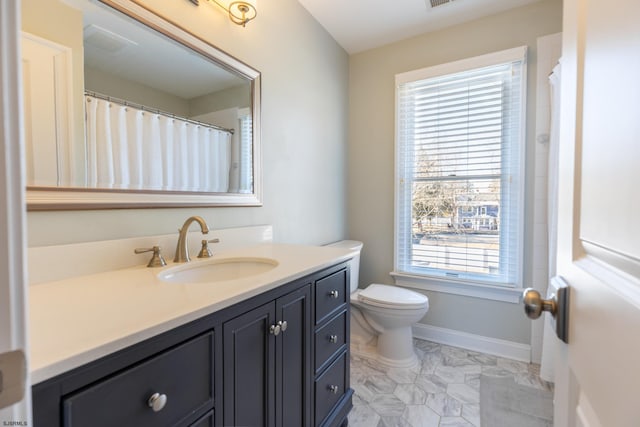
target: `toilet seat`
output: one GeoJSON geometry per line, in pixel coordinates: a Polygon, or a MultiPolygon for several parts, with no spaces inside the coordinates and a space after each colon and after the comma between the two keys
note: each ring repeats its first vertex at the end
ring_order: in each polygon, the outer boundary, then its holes
{"type": "Polygon", "coordinates": [[[363,303],[378,307],[384,308],[403,309],[407,310],[416,309],[423,309],[428,307],[428,298],[422,294],[394,286],[378,284],[371,284],[366,288],[358,292],[358,299],[363,303]]]}

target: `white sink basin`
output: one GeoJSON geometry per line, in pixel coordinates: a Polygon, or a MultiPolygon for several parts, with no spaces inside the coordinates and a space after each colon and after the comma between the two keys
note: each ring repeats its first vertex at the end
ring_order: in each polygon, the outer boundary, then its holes
{"type": "Polygon", "coordinates": [[[204,261],[193,261],[187,264],[174,267],[164,270],[158,274],[158,278],[162,281],[173,283],[201,283],[226,281],[245,278],[261,274],[270,271],[279,264],[276,260],[269,258],[262,258],[249,257],[245,258],[229,258],[204,261]]]}

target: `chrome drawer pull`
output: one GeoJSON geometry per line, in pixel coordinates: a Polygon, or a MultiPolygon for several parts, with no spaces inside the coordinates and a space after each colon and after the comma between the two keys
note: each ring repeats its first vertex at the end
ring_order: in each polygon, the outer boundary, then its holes
{"type": "Polygon", "coordinates": [[[281,332],[285,332],[288,326],[288,325],[287,321],[279,321],[278,324],[280,326],[281,332]]]}
{"type": "Polygon", "coordinates": [[[269,330],[270,334],[274,335],[275,336],[279,335],[281,331],[281,326],[279,325],[271,325],[269,330]]]}
{"type": "Polygon", "coordinates": [[[330,385],[329,384],[328,389],[331,393],[336,394],[338,393],[339,387],[336,385],[330,385]]]}
{"type": "Polygon", "coordinates": [[[338,290],[333,290],[329,292],[329,296],[335,299],[337,299],[339,297],[339,293],[338,290]]]}
{"type": "Polygon", "coordinates": [[[167,401],[167,397],[165,394],[155,393],[148,399],[148,406],[152,408],[154,412],[158,412],[162,410],[165,406],[167,401]]]}
{"type": "Polygon", "coordinates": [[[338,339],[338,336],[336,335],[329,335],[328,338],[331,343],[337,343],[338,339]]]}

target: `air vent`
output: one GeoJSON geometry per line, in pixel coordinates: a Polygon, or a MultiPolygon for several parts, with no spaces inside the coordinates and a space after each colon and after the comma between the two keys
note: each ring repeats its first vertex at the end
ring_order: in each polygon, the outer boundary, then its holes
{"type": "Polygon", "coordinates": [[[432,8],[438,7],[454,1],[455,0],[429,0],[429,2],[432,8]]]}
{"type": "Polygon", "coordinates": [[[84,40],[87,45],[101,49],[104,51],[115,53],[129,46],[135,46],[137,43],[94,24],[91,24],[84,28],[84,40]]]}

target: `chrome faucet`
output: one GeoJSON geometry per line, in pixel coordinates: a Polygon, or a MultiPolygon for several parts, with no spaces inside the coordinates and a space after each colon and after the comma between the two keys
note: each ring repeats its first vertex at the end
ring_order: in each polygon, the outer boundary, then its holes
{"type": "Polygon", "coordinates": [[[192,216],[187,219],[184,223],[181,229],[179,229],[179,236],[175,253],[174,262],[178,263],[189,262],[190,258],[188,250],[187,238],[188,230],[190,226],[195,220],[200,226],[202,234],[208,234],[209,230],[207,225],[205,221],[202,217],[198,216],[192,216]]]}

